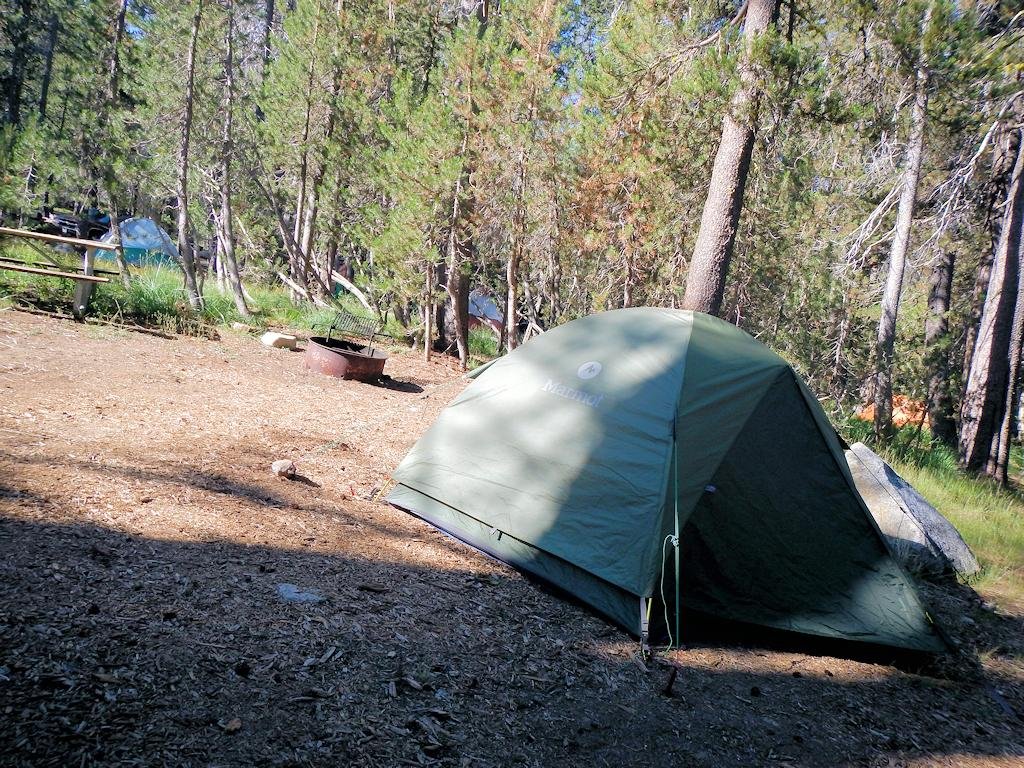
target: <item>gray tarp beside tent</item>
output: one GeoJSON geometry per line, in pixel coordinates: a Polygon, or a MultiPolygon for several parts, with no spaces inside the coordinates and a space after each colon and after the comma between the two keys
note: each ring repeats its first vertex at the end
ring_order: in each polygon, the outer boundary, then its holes
{"type": "Polygon", "coordinates": [[[891,553],[910,572],[925,575],[937,575],[952,571],[964,576],[971,576],[981,570],[977,560],[954,526],[881,458],[862,443],[856,443],[844,452],[857,488],[888,543],[891,553]]]}
{"type": "Polygon", "coordinates": [[[905,574],[891,558],[875,524],[856,491],[836,435],[820,407],[787,363],[736,327],[704,314],[664,309],[642,308],[599,313],[556,328],[493,363],[445,410],[398,467],[389,500],[476,547],[563,588],[638,635],[661,593],[671,612],[677,583],[684,606],[726,618],[792,631],[932,651],[943,647],[905,574]],[[671,536],[680,531],[677,573],[671,536]]]}

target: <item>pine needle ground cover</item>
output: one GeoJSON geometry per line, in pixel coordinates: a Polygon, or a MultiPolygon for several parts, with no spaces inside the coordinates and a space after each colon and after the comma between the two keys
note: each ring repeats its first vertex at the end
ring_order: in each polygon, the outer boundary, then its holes
{"type": "Polygon", "coordinates": [[[398,351],[389,360],[390,376],[412,385],[399,390],[305,373],[297,356],[240,334],[223,334],[220,342],[181,335],[170,339],[0,310],[0,745],[0,765],[439,766],[599,766],[659,768],[783,765],[818,765],[1009,768],[1024,757],[1019,721],[995,700],[1024,713],[1024,613],[1002,604],[992,612],[964,585],[938,585],[927,596],[968,658],[925,669],[739,638],[694,637],[647,670],[636,662],[634,638],[378,500],[392,470],[465,382],[447,361],[398,351]],[[291,457],[307,482],[281,480],[268,471],[272,460],[291,457]],[[321,595],[320,602],[292,603],[281,599],[281,583],[321,595]]]}

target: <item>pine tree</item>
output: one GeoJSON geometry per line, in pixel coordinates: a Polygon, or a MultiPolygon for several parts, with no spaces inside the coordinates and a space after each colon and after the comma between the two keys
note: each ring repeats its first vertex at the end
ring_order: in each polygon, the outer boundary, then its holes
{"type": "Polygon", "coordinates": [[[715,314],[719,312],[743,202],[743,197],[754,144],[756,119],[761,96],[754,65],[756,46],[772,24],[778,11],[778,0],[749,0],[744,5],[744,47],[739,66],[739,82],[723,121],[722,135],[716,157],[690,267],[683,303],[684,308],[715,314]]]}

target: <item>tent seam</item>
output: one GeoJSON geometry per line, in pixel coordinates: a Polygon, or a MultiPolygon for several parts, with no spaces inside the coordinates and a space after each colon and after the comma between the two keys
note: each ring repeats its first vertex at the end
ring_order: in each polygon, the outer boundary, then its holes
{"type": "MultiPolygon", "coordinates": [[[[793,373],[792,368],[788,366],[779,371],[777,376],[770,381],[752,408],[723,453],[720,461],[715,466],[708,479],[709,483],[715,476],[728,457],[732,449],[743,434],[745,428],[750,419],[755,414],[770,390],[785,376],[787,371],[793,373]]],[[[693,509],[690,509],[683,522],[688,522],[690,516],[692,515],[693,509]]]]}

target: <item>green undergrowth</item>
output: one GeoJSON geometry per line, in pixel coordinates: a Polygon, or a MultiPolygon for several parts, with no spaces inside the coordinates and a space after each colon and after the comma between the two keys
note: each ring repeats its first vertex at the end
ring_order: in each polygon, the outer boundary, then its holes
{"type": "Polygon", "coordinates": [[[469,353],[480,364],[489,361],[499,354],[499,340],[492,329],[485,326],[478,326],[469,330],[469,353]]]}
{"type": "MultiPolygon", "coordinates": [[[[204,305],[198,312],[190,308],[179,268],[171,266],[133,267],[129,286],[124,287],[117,276],[110,276],[111,282],[98,285],[89,307],[89,317],[104,321],[145,327],[178,334],[206,336],[218,327],[230,327],[232,323],[241,323],[256,330],[268,327],[318,334],[325,333],[335,313],[331,310],[309,304],[294,305],[286,289],[274,286],[246,285],[251,301],[252,318],[245,318],[238,312],[232,295],[221,291],[208,280],[203,289],[204,305]]],[[[0,269],[0,302],[6,306],[26,305],[54,312],[70,313],[75,282],[0,269]]],[[[338,299],[345,309],[358,317],[368,317],[369,313],[352,296],[344,295],[338,299]]],[[[9,246],[2,251],[7,255],[38,261],[35,252],[22,246],[9,246]]],[[[392,320],[385,325],[383,333],[398,338],[403,336],[401,327],[392,320]]],[[[75,257],[64,257],[69,270],[76,269],[75,257]]],[[[109,262],[96,265],[105,269],[116,269],[109,262]]],[[[57,261],[64,263],[58,252],[57,261]]]]}
{"type": "MultiPolygon", "coordinates": [[[[982,571],[970,581],[977,590],[1024,610],[1024,491],[1022,487],[1022,453],[1020,445],[1013,448],[1011,465],[1013,477],[1010,488],[1000,488],[994,481],[966,473],[959,467],[955,451],[933,439],[926,428],[905,427],[885,446],[872,445],[872,449],[884,457],[894,469],[955,525],[982,565],[982,571]]],[[[841,431],[850,444],[859,440],[871,444],[871,424],[852,420],[843,425],[841,431]]]]}

